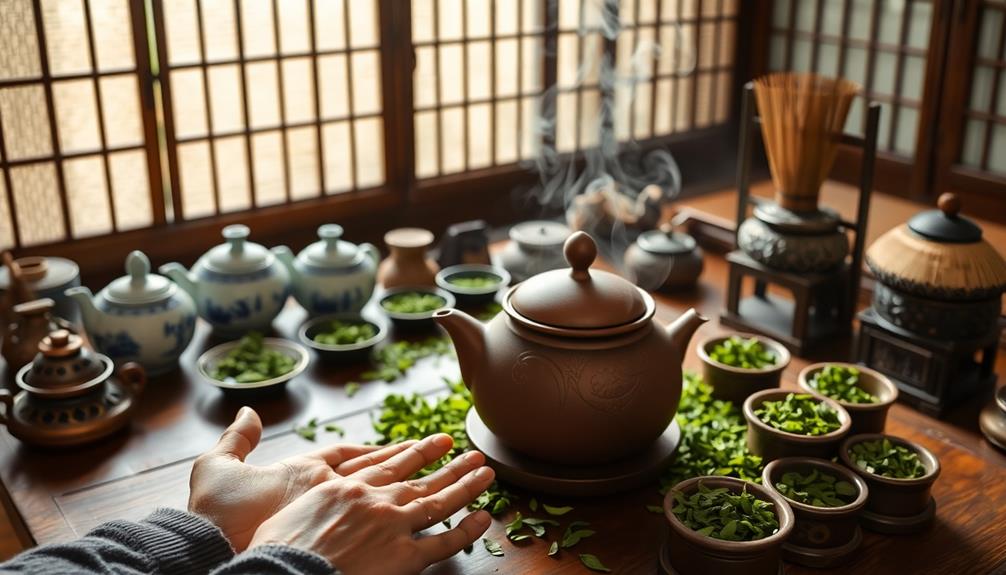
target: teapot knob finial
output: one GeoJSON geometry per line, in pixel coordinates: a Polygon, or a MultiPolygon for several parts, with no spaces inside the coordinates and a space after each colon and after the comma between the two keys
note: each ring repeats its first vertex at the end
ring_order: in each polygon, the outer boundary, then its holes
{"type": "Polygon", "coordinates": [[[144,283],[150,270],[150,263],[148,258],[142,251],[134,250],[126,257],[126,270],[130,277],[133,284],[140,284],[144,283]]]}
{"type": "Polygon", "coordinates": [[[317,233],[318,237],[324,241],[326,250],[331,251],[336,250],[338,245],[338,240],[343,236],[343,227],[337,224],[324,224],[318,228],[317,233]]]}
{"type": "Polygon", "coordinates": [[[938,208],[948,217],[953,218],[958,215],[962,207],[959,197],[955,194],[951,192],[944,192],[939,197],[937,201],[938,208]]]}
{"type": "Polygon", "coordinates": [[[231,252],[234,254],[240,254],[243,250],[245,240],[250,236],[250,230],[247,225],[239,224],[233,224],[223,228],[222,234],[225,239],[231,246],[231,252]]]}
{"type": "Polygon", "coordinates": [[[597,255],[597,247],[590,235],[582,231],[576,231],[566,241],[564,245],[564,257],[572,268],[572,278],[579,280],[587,280],[590,278],[589,269],[597,255]]]}

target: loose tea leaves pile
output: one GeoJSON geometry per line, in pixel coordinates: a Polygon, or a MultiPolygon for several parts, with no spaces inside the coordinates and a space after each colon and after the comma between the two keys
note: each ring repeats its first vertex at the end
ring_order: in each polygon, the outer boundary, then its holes
{"type": "Polygon", "coordinates": [[[319,344],[336,346],[339,345],[349,345],[363,342],[372,338],[377,334],[377,330],[372,324],[365,322],[351,322],[339,320],[334,320],[328,325],[326,329],[313,336],[313,340],[319,344]]]}
{"type": "Polygon", "coordinates": [[[406,292],[393,295],[386,298],[381,301],[381,305],[388,311],[396,313],[415,314],[431,312],[443,307],[446,303],[445,299],[437,295],[427,293],[415,292],[406,292]]]}
{"type": "Polygon", "coordinates": [[[736,493],[726,488],[709,489],[700,480],[697,490],[689,495],[676,491],[672,492],[675,502],[671,510],[683,524],[703,535],[723,540],[734,541],[751,541],[761,539],[775,533],[780,526],[771,502],[759,499],[745,489],[740,493],[736,493]]]}
{"type": "Polygon", "coordinates": [[[275,378],[290,372],[296,366],[296,360],[290,356],[265,346],[262,334],[257,332],[250,332],[240,340],[238,347],[234,348],[220,361],[215,365],[210,375],[214,379],[221,381],[227,381],[231,379],[238,383],[254,383],[275,378]]]}
{"type": "Polygon", "coordinates": [[[859,386],[859,370],[850,366],[828,365],[814,374],[808,383],[812,388],[833,399],[849,403],[861,404],[878,402],[879,399],[859,386]]]}
{"type": "Polygon", "coordinates": [[[746,369],[762,369],[775,365],[777,359],[775,355],[767,350],[757,338],[743,339],[737,336],[732,336],[715,345],[709,356],[712,360],[728,366],[746,369]]]}
{"type": "Polygon", "coordinates": [[[784,400],[764,401],[753,413],[763,422],[774,428],[788,433],[811,436],[819,436],[838,430],[841,426],[838,413],[822,401],[809,394],[795,394],[789,393],[784,400]]]}
{"type": "Polygon", "coordinates": [[[927,473],[926,468],[915,451],[884,438],[870,441],[863,441],[853,444],[849,450],[851,458],[859,468],[874,474],[897,479],[909,479],[922,477],[927,473]]]}
{"type": "Polygon", "coordinates": [[[695,373],[685,371],[683,379],[683,390],[676,418],[682,432],[680,442],[672,462],[661,478],[661,494],[665,493],[678,482],[693,477],[709,475],[731,476],[757,483],[761,483],[762,457],[749,453],[746,443],[747,426],[740,409],[730,402],[712,399],[711,388],[695,373]]]}
{"type": "Polygon", "coordinates": [[[453,285],[464,288],[480,289],[492,287],[498,285],[501,281],[500,277],[492,275],[487,274],[481,275],[452,276],[448,278],[447,282],[453,285]]]}
{"type": "Polygon", "coordinates": [[[778,492],[796,502],[819,507],[838,507],[850,504],[855,500],[858,492],[853,484],[839,479],[829,474],[813,469],[805,475],[795,471],[784,473],[775,486],[778,492]]]}
{"type": "Polygon", "coordinates": [[[423,340],[414,342],[406,341],[399,341],[391,343],[379,349],[374,353],[372,358],[374,369],[361,373],[361,379],[365,381],[375,381],[380,380],[392,382],[404,376],[407,371],[419,360],[427,357],[451,355],[455,352],[449,337],[435,336],[423,340]]]}

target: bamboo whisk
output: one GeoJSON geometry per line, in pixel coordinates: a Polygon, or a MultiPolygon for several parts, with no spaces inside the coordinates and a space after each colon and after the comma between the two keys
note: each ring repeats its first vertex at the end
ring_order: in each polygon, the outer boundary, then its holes
{"type": "Polygon", "coordinates": [[[812,212],[817,210],[817,201],[821,185],[832,167],[848,112],[854,97],[862,88],[857,84],[844,79],[834,79],[806,73],[777,73],[755,79],[755,95],[771,173],[776,189],[776,203],[789,210],[799,212],[812,212]]]}

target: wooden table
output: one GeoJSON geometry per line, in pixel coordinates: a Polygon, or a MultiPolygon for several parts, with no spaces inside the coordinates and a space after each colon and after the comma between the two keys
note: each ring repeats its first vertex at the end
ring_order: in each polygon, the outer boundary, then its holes
{"type": "MultiPolygon", "coordinates": [[[[241,405],[225,400],[218,390],[200,381],[193,368],[197,356],[210,345],[206,328],[200,324],[195,341],[183,356],[181,371],[151,381],[132,430],[93,446],[64,451],[31,450],[4,431],[0,431],[0,478],[8,498],[5,502],[26,545],[71,540],[103,521],[115,518],[140,519],[157,506],[185,507],[189,469],[194,458],[213,443],[241,405]]],[[[859,558],[847,567],[848,571],[878,573],[983,573],[1006,570],[1006,457],[983,440],[977,429],[977,413],[983,401],[980,397],[953,412],[949,422],[937,421],[898,404],[891,409],[887,431],[921,443],[939,456],[943,471],[933,490],[938,506],[935,526],[921,535],[891,537],[867,533],[859,558]]],[[[512,512],[494,522],[487,535],[504,545],[505,558],[492,557],[478,543],[470,555],[461,554],[430,569],[431,573],[587,573],[576,557],[578,553],[594,553],[617,573],[656,573],[656,552],[666,529],[663,519],[643,507],[661,501],[654,487],[589,501],[544,497],[546,503],[576,507],[565,519],[589,521],[598,533],[556,560],[545,556],[548,543],[537,539],[514,545],[504,539],[503,527],[512,517],[512,512]]],[[[400,381],[367,383],[350,399],[343,388],[362,368],[335,370],[313,363],[304,375],[292,382],[285,397],[254,404],[266,425],[263,441],[248,461],[261,464],[339,440],[335,433],[320,434],[316,445],[292,433],[292,427],[314,417],[343,426],[347,441],[360,442],[374,438],[369,414],[387,393],[435,393],[443,389],[441,376],[457,376],[454,360],[424,361],[400,381]]],[[[698,290],[675,298],[658,295],[657,320],[666,324],[691,305],[716,318],[724,300],[726,264],[719,256],[709,256],[698,290]]],[[[305,313],[292,304],[275,323],[277,333],[292,338],[305,313]]],[[[685,361],[685,368],[699,369],[693,343],[704,335],[722,331],[715,320],[698,331],[685,361]]],[[[837,341],[820,355],[829,359],[847,359],[850,341],[837,341]]],[[[784,386],[794,388],[796,375],[809,359],[795,358],[784,374],[784,386]]],[[[1006,354],[1001,354],[996,371],[1006,374],[1006,354]]],[[[526,514],[529,497],[525,494],[517,507],[526,514]]],[[[789,564],[788,573],[813,572],[789,564]]]]}

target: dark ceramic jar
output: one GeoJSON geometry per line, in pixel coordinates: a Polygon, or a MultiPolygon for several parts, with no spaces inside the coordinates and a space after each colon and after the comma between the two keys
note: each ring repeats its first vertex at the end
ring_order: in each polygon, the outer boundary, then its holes
{"type": "Polygon", "coordinates": [[[934,518],[936,504],[931,494],[931,489],[941,471],[938,459],[927,449],[919,444],[899,437],[883,434],[861,434],[847,438],[838,452],[841,462],[862,477],[869,487],[869,497],[863,515],[863,525],[874,531],[895,534],[918,532],[927,528],[934,518]],[[901,479],[888,477],[866,471],[857,465],[850,454],[850,449],[859,442],[886,439],[915,452],[927,471],[921,478],[901,479]]]}
{"type": "Polygon", "coordinates": [[[816,401],[823,402],[838,413],[839,420],[841,425],[839,429],[823,435],[812,436],[790,433],[775,428],[765,423],[754,413],[764,402],[783,400],[794,391],[770,389],[752,394],[743,404],[742,410],[748,424],[747,441],[748,449],[754,454],[761,456],[765,462],[786,457],[813,457],[829,459],[834,456],[841,442],[849,432],[851,425],[851,419],[847,411],[835,401],[827,398],[815,397],[816,401]]]}
{"type": "Polygon", "coordinates": [[[638,286],[648,290],[665,290],[669,291],[686,289],[694,286],[703,269],[703,254],[693,237],[683,233],[660,230],[650,230],[642,233],[636,241],[625,251],[624,264],[629,276],[638,286]]]}
{"type": "Polygon", "coordinates": [[[823,459],[799,457],[777,459],[765,467],[762,477],[764,486],[787,500],[795,515],[795,528],[783,547],[783,555],[786,560],[813,568],[830,568],[843,564],[852,558],[862,541],[862,534],[859,524],[859,517],[868,499],[868,487],[864,480],[847,468],[823,459]],[[780,493],[775,486],[785,473],[796,471],[805,475],[814,470],[828,474],[853,485],[858,490],[852,503],[837,507],[819,507],[795,501],[780,493]]]}
{"type": "Polygon", "coordinates": [[[747,397],[756,392],[779,387],[782,373],[791,361],[791,354],[785,346],[771,339],[759,335],[745,334],[731,334],[711,337],[700,342],[696,350],[703,365],[703,378],[712,388],[712,394],[714,398],[741,404],[747,397]],[[756,338],[764,348],[775,356],[776,363],[761,369],[746,369],[727,365],[711,359],[710,354],[716,346],[728,339],[731,335],[735,335],[745,339],[756,338]]]}
{"type": "Polygon", "coordinates": [[[781,547],[791,534],[795,523],[794,511],[782,496],[759,485],[734,478],[718,476],[705,476],[686,480],[679,483],[665,496],[663,507],[670,529],[667,540],[660,553],[660,562],[665,572],[686,575],[776,575],[781,572],[781,547]],[[713,489],[725,487],[735,493],[740,493],[745,489],[759,499],[773,503],[779,526],[777,532],[764,538],[752,541],[726,541],[702,535],[682,523],[672,511],[676,501],[673,495],[676,490],[687,496],[697,489],[700,482],[706,487],[713,489]]]}
{"type": "Polygon", "coordinates": [[[809,365],[801,371],[798,377],[798,385],[805,392],[820,397],[827,397],[810,385],[816,373],[829,366],[853,367],[859,371],[859,387],[877,398],[877,403],[852,403],[835,399],[849,414],[852,420],[850,435],[865,433],[883,433],[886,423],[887,413],[898,397],[898,390],[895,384],[882,374],[872,369],[860,365],[837,362],[823,362],[809,365]]]}

